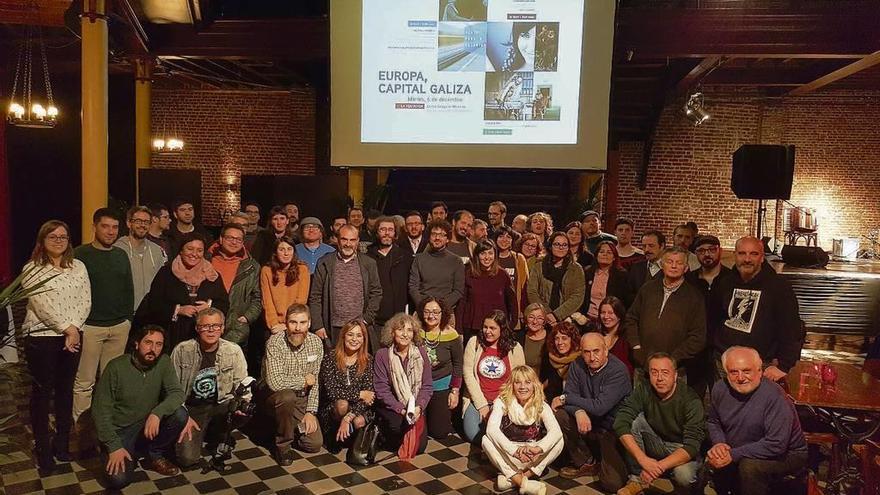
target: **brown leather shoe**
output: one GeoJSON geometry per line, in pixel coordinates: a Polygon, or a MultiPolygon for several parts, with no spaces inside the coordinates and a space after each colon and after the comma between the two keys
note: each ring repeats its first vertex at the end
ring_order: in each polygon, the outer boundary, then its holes
{"type": "Polygon", "coordinates": [[[160,458],[150,461],[150,469],[164,476],[175,476],[180,472],[178,467],[165,458],[160,458]]]}
{"type": "Polygon", "coordinates": [[[598,464],[594,462],[589,464],[589,462],[583,464],[579,467],[570,466],[564,467],[560,470],[560,476],[567,479],[575,479],[584,476],[596,476],[598,472],[598,464]]]}

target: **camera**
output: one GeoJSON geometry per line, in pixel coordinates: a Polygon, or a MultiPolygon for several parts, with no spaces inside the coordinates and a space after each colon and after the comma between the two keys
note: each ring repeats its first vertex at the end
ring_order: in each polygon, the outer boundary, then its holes
{"type": "Polygon", "coordinates": [[[253,415],[257,405],[252,401],[254,388],[256,380],[249,376],[244,378],[234,391],[230,401],[226,419],[226,428],[221,440],[212,456],[211,461],[203,466],[203,474],[213,470],[223,473],[229,471],[225,462],[231,458],[235,445],[235,440],[232,434],[234,430],[244,425],[253,415]]]}

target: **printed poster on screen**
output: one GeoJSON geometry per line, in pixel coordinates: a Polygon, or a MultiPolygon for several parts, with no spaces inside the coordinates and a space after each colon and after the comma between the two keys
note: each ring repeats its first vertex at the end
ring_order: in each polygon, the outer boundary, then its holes
{"type": "Polygon", "coordinates": [[[366,143],[459,143],[576,144],[577,136],[584,0],[363,0],[361,140],[366,143]]]}

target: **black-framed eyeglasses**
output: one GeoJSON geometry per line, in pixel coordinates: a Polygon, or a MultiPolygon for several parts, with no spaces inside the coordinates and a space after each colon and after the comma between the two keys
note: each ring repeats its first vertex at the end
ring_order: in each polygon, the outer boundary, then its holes
{"type": "Polygon", "coordinates": [[[217,332],[223,330],[225,324],[221,323],[215,323],[211,324],[205,324],[197,325],[197,329],[200,331],[208,331],[217,332]]]}

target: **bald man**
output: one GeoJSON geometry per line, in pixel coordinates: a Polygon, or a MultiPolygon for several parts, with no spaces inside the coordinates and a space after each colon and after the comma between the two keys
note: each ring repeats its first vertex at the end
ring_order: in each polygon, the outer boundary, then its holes
{"type": "Polygon", "coordinates": [[[795,408],[779,385],[762,375],[762,356],[753,348],[734,346],[727,349],[721,358],[727,379],[718,381],[712,389],[708,423],[709,434],[713,445],[708,452],[707,461],[714,471],[715,489],[719,495],[738,494],[763,495],[770,491],[773,482],[800,472],[807,465],[807,447],[795,408]]]}
{"type": "Polygon", "coordinates": [[[604,337],[598,333],[586,333],[581,338],[581,359],[577,359],[570,365],[563,395],[563,408],[558,409],[555,414],[565,437],[566,448],[572,465],[561,469],[560,476],[571,479],[599,474],[599,481],[607,491],[614,492],[626,484],[627,471],[622,449],[612,428],[618,406],[633,390],[627,366],[615,356],[609,353],[604,337]],[[596,462],[597,456],[601,462],[596,462]]]}
{"type": "MultiPolygon", "coordinates": [[[[798,361],[805,334],[799,314],[798,302],[789,282],[777,274],[770,265],[764,263],[764,248],[762,242],[756,238],[748,236],[739,239],[735,246],[735,266],[731,276],[719,281],[718,297],[713,303],[717,309],[711,313],[715,315],[714,328],[716,359],[731,346],[746,346],[757,350],[763,360],[765,376],[773,381],[778,381],[785,377],[791,367],[798,361]]],[[[725,374],[717,359],[719,378],[725,374]]]]}

